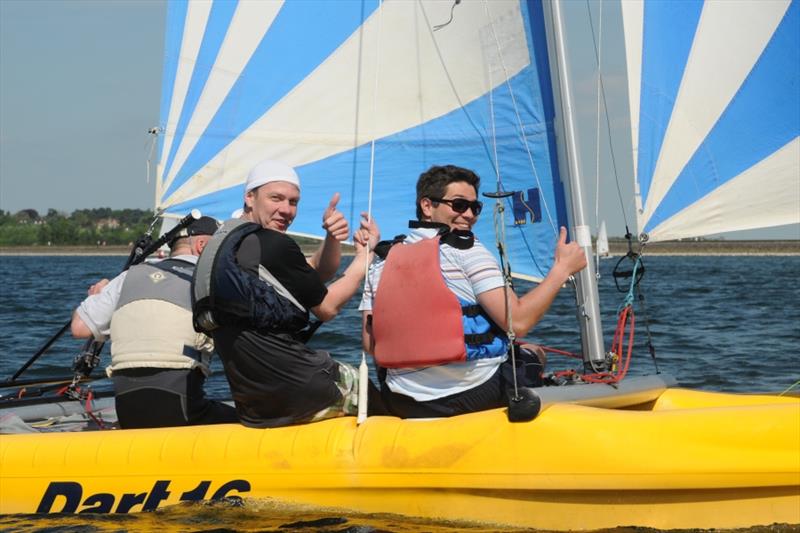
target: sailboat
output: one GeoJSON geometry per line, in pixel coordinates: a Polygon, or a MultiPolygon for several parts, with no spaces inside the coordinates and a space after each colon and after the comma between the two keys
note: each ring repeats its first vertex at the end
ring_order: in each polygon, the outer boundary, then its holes
{"type": "MultiPolygon", "coordinates": [[[[174,220],[195,209],[224,220],[241,205],[245,175],[256,162],[271,157],[295,166],[303,179],[302,204],[291,230],[299,235],[319,235],[318,206],[340,191],[340,208],[353,222],[360,211],[373,211],[385,236],[403,233],[413,212],[415,178],[432,164],[455,163],[484,177],[484,191],[499,193],[494,217],[484,217],[474,229],[479,240],[493,244],[505,232],[505,258],[518,278],[536,280],[547,274],[560,224],[592,257],[590,228],[582,194],[561,3],[508,0],[474,1],[169,2],[155,207],[174,220]]],[[[655,375],[537,389],[538,417],[512,424],[504,408],[445,419],[401,420],[393,417],[341,418],[305,425],[261,430],[237,425],[0,436],[0,513],[128,513],[190,501],[234,496],[354,510],[559,530],[595,529],[625,525],[659,528],[728,528],[777,523],[800,524],[800,399],[785,396],[724,394],[679,389],[670,376],[655,375]]],[[[796,0],[765,3],[623,2],[639,228],[655,240],[798,222],[799,103],[797,98],[800,4],[796,0]]],[[[576,279],[585,373],[617,376],[603,340],[593,265],[576,279]]]]}

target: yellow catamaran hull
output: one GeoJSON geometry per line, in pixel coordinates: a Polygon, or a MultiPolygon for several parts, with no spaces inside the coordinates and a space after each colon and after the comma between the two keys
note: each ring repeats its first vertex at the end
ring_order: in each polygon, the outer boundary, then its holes
{"type": "Polygon", "coordinates": [[[800,399],[771,396],[744,396],[669,389],[649,405],[623,410],[564,404],[549,406],[533,422],[509,424],[503,409],[445,419],[415,420],[375,417],[358,427],[352,417],[293,427],[259,430],[233,425],[159,429],[0,436],[0,513],[105,512],[135,512],[193,500],[233,496],[433,518],[477,521],[555,530],[593,529],[626,525],[660,528],[728,528],[777,523],[800,524],[800,399]]]}

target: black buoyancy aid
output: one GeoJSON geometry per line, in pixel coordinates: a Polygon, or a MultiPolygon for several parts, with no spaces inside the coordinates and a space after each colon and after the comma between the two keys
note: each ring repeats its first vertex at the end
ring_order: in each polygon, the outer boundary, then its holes
{"type": "Polygon", "coordinates": [[[503,332],[492,321],[478,304],[462,305],[458,298],[447,286],[442,275],[439,257],[440,236],[413,243],[392,246],[387,256],[373,305],[372,328],[375,361],[384,368],[412,368],[458,362],[479,358],[500,357],[507,352],[508,342],[503,332]]]}
{"type": "Polygon", "coordinates": [[[309,312],[261,265],[258,276],[243,269],[236,258],[240,245],[246,237],[262,229],[259,224],[233,219],[225,222],[212,238],[200,256],[192,283],[192,302],[194,326],[197,331],[209,333],[221,325],[242,326],[268,332],[296,334],[309,325],[309,312]]]}

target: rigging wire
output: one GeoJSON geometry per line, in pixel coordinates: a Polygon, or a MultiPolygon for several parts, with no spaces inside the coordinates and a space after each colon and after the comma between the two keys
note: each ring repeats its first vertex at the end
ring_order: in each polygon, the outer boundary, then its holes
{"type": "MultiPolygon", "coordinates": [[[[609,145],[610,153],[618,196],[620,206],[626,227],[629,227],[624,201],[622,196],[614,148],[612,141],[608,109],[606,96],[602,74],[598,77],[600,86],[603,105],[609,145]]],[[[594,50],[596,59],[596,65],[600,66],[600,60],[596,37],[589,4],[589,0],[586,0],[586,5],[594,50]]]]}
{"type": "MultiPolygon", "coordinates": [[[[506,252],[505,226],[504,219],[503,190],[497,148],[497,139],[493,97],[494,93],[494,87],[491,64],[488,69],[489,79],[489,103],[493,153],[494,157],[492,161],[496,179],[495,207],[493,211],[493,220],[503,279],[503,293],[505,316],[507,317],[506,332],[509,342],[509,350],[512,363],[512,373],[514,392],[513,400],[519,401],[520,397],[519,392],[517,372],[515,333],[513,327],[513,315],[509,301],[509,292],[513,292],[510,264],[506,252]]],[[[484,8],[487,18],[492,26],[492,20],[487,1],[484,0],[484,8]]],[[[498,56],[501,54],[498,44],[498,56]]]]}
{"type": "MultiPolygon", "coordinates": [[[[595,155],[595,223],[599,226],[600,222],[599,207],[600,203],[599,199],[600,195],[600,117],[601,97],[600,90],[602,67],[602,24],[603,20],[602,13],[603,3],[600,1],[599,26],[599,32],[598,30],[599,39],[597,59],[597,80],[596,93],[597,97],[596,108],[596,132],[595,155]]],[[[599,259],[598,261],[598,273],[599,271],[599,259]]]]}
{"type": "Polygon", "coordinates": [[[477,134],[478,138],[483,145],[488,156],[491,157],[491,151],[484,137],[480,128],[468,111],[457,89],[451,74],[446,64],[438,42],[433,33],[432,26],[424,5],[421,0],[416,0],[425,21],[425,26],[428,30],[432,42],[441,66],[453,94],[459,105],[459,109],[463,112],[469,123],[477,134]]]}
{"type": "MultiPolygon", "coordinates": [[[[537,172],[523,124],[514,92],[512,88],[508,71],[503,56],[501,47],[496,33],[493,19],[489,16],[489,26],[495,45],[503,72],[505,81],[511,100],[521,140],[525,148],[531,170],[538,186],[540,190],[544,190],[537,172]]],[[[554,235],[558,235],[559,231],[554,221],[547,202],[542,202],[549,223],[554,235]]],[[[484,0],[485,8],[488,16],[488,0],[484,0]]]]}
{"type": "Polygon", "coordinates": [[[647,339],[647,344],[648,350],[655,367],[656,374],[660,374],[660,370],[658,364],[655,347],[649,325],[649,318],[645,302],[645,296],[639,285],[636,287],[639,303],[644,314],[644,322],[647,339]]]}
{"type": "Polygon", "coordinates": [[[509,292],[513,291],[510,264],[507,257],[505,249],[505,233],[504,214],[503,195],[497,191],[496,198],[496,205],[493,214],[494,227],[497,238],[497,244],[503,277],[503,291],[505,314],[507,318],[507,329],[506,334],[509,341],[509,347],[512,363],[514,394],[513,400],[519,400],[520,397],[519,392],[517,375],[515,333],[513,327],[513,315],[509,301],[509,292]]]}

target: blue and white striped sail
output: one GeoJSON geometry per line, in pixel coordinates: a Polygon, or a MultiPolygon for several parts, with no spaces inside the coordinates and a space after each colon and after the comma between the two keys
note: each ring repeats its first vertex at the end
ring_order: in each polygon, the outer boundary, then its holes
{"type": "MultiPolygon", "coordinates": [[[[302,200],[292,233],[320,236],[322,210],[337,190],[342,196],[339,206],[355,228],[360,213],[368,208],[372,143],[374,139],[374,215],[385,237],[407,232],[407,221],[415,216],[415,182],[420,173],[433,165],[454,164],[475,170],[482,178],[482,191],[497,190],[496,167],[504,190],[517,192],[506,202],[505,223],[512,268],[523,277],[540,278],[549,270],[558,226],[567,222],[554,142],[554,109],[541,3],[515,0],[466,0],[453,8],[453,2],[396,0],[217,1],[211,2],[169,2],[156,206],[178,216],[194,208],[223,220],[242,204],[244,179],[252,166],[266,158],[278,159],[296,167],[302,182],[302,200]],[[453,21],[435,32],[433,28],[450,20],[452,7],[453,21]]],[[[475,233],[491,249],[495,249],[492,202],[488,202],[475,233]]]]}
{"type": "Polygon", "coordinates": [[[800,222],[800,15],[798,0],[739,1],[623,1],[623,18],[625,26],[634,163],[640,231],[648,233],[653,240],[675,239],[800,222]]]}

